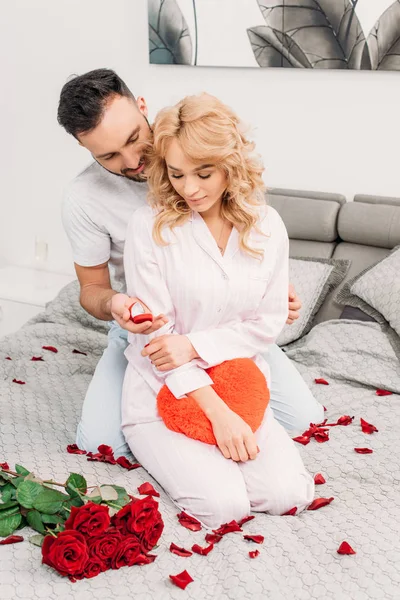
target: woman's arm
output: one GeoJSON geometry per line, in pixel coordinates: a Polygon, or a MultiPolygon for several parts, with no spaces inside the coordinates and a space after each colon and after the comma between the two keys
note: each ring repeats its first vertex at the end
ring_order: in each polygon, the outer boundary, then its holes
{"type": "Polygon", "coordinates": [[[281,331],[288,317],[288,294],[289,278],[288,274],[289,256],[289,244],[286,229],[280,217],[275,215],[279,218],[274,219],[274,233],[277,237],[271,277],[261,302],[253,314],[251,318],[238,322],[208,330],[189,333],[185,334],[191,342],[200,358],[200,364],[206,368],[237,357],[250,358],[259,353],[265,352],[270,344],[274,343],[281,331]]]}
{"type": "MultiPolygon", "coordinates": [[[[160,269],[154,250],[155,243],[152,237],[152,227],[153,219],[151,210],[146,207],[135,212],[129,223],[127,230],[124,253],[124,264],[128,296],[137,296],[155,315],[164,314],[169,321],[155,333],[151,335],[152,338],[167,334],[174,334],[175,320],[175,311],[169,291],[160,269]]],[[[210,386],[213,382],[204,369],[190,361],[178,368],[163,372],[152,366],[158,379],[162,379],[176,398],[180,398],[190,392],[206,386],[210,386]]],[[[141,343],[129,333],[128,338],[130,342],[141,343]]],[[[144,346],[146,338],[141,336],[144,346]]]]}

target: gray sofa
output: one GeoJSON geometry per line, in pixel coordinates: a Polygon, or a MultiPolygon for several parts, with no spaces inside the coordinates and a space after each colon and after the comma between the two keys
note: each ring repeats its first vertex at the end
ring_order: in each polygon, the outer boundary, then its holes
{"type": "Polygon", "coordinates": [[[274,188],[268,190],[267,200],[280,214],[287,228],[290,240],[290,257],[314,257],[352,260],[349,271],[340,285],[328,295],[314,319],[314,324],[341,317],[344,307],[336,303],[334,299],[339,291],[347,281],[386,256],[395,247],[400,244],[400,198],[365,195],[356,195],[353,202],[347,202],[343,195],[330,193],[274,188]]]}

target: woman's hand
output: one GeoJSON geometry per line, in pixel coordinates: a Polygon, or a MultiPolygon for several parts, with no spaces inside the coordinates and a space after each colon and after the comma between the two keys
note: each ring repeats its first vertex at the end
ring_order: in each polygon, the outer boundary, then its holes
{"type": "Polygon", "coordinates": [[[168,334],[169,335],[160,336],[153,339],[149,343],[141,352],[142,356],[149,356],[152,363],[161,373],[181,366],[191,361],[198,356],[193,346],[188,338],[184,335],[180,335],[168,334]]]}
{"type": "Polygon", "coordinates": [[[226,406],[219,406],[209,413],[209,417],[218,446],[225,458],[230,458],[235,461],[245,462],[249,459],[253,460],[257,457],[258,449],[255,435],[248,424],[224,403],[226,406]]]}
{"type": "Polygon", "coordinates": [[[151,312],[146,305],[135,298],[130,297],[125,294],[119,293],[112,296],[111,301],[111,313],[113,317],[122,328],[133,334],[142,334],[147,335],[158,330],[169,321],[164,315],[154,316],[153,321],[147,321],[140,324],[134,324],[130,319],[130,307],[136,302],[140,302],[146,313],[150,313],[151,312]]]}

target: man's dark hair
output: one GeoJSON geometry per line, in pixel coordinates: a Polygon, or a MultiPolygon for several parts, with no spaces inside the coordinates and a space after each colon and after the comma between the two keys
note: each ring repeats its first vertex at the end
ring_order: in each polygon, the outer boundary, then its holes
{"type": "Polygon", "coordinates": [[[76,137],[81,133],[90,131],[98,125],[102,118],[107,102],[115,95],[123,96],[135,100],[133,95],[125,83],[112,69],[97,69],[81,75],[76,76],[63,86],[60,96],[57,117],[59,124],[69,133],[76,137]]]}

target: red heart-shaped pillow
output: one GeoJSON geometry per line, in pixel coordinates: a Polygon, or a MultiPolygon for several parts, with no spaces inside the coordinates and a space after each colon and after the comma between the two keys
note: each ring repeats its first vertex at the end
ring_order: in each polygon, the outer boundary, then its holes
{"type": "MultiPolygon", "coordinates": [[[[226,404],[250,426],[254,433],[261,424],[270,398],[265,376],[251,359],[243,358],[237,358],[205,370],[213,381],[213,388],[226,404]]],[[[177,400],[165,384],[159,392],[157,398],[157,405],[159,414],[168,428],[174,431],[182,433],[191,438],[210,444],[216,445],[216,440],[212,428],[211,423],[195,400],[189,397],[177,400]]]]}

